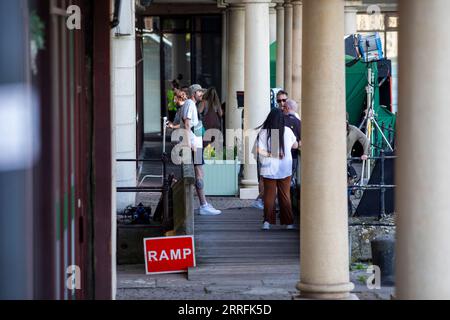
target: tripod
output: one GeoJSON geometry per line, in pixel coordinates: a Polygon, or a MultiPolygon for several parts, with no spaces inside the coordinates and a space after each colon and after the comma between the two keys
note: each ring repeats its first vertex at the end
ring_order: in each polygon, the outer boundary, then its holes
{"type": "MultiPolygon", "coordinates": [[[[370,156],[373,157],[374,155],[374,148],[373,144],[374,136],[373,131],[376,130],[380,133],[384,141],[392,152],[393,148],[377,121],[375,111],[374,112],[375,85],[378,86],[378,83],[375,82],[375,74],[373,71],[373,63],[377,62],[370,62],[368,65],[368,84],[366,88],[367,98],[367,107],[366,114],[359,128],[360,129],[366,124],[366,135],[369,141],[370,151],[370,156]]],[[[360,181],[360,185],[363,186],[365,183],[365,176],[369,181],[371,172],[371,158],[363,161],[362,169],[362,173],[360,181]]]]}

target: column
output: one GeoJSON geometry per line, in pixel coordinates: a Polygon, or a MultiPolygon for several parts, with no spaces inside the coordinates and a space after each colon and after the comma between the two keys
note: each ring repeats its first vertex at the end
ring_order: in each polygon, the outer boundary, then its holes
{"type": "Polygon", "coordinates": [[[345,3],[345,35],[357,34],[357,18],[358,6],[362,8],[363,4],[361,0],[346,0],[345,3]]]}
{"type": "Polygon", "coordinates": [[[277,61],[276,70],[277,70],[276,77],[276,86],[279,88],[284,88],[284,48],[285,44],[284,26],[285,20],[284,22],[285,14],[283,4],[282,2],[278,2],[275,8],[276,10],[277,36],[276,34],[277,46],[277,61]]]}
{"type": "Polygon", "coordinates": [[[293,44],[292,46],[293,34],[293,8],[291,0],[286,0],[284,5],[285,9],[285,16],[284,39],[284,88],[290,96],[292,93],[292,66],[293,68],[292,54],[293,44]]]}
{"type": "Polygon", "coordinates": [[[308,187],[302,189],[301,206],[301,260],[301,279],[297,287],[300,291],[300,298],[315,299],[351,299],[350,292],[354,286],[349,280],[348,222],[346,196],[346,154],[345,99],[344,28],[344,0],[303,0],[304,15],[303,54],[303,105],[301,175],[303,185],[308,187]],[[327,129],[321,130],[325,124],[327,129]]]}
{"type": "Polygon", "coordinates": [[[399,61],[401,65],[399,77],[398,159],[396,165],[398,227],[397,232],[396,269],[397,283],[396,294],[398,299],[450,299],[450,276],[448,269],[450,262],[450,196],[450,150],[439,137],[447,137],[450,133],[448,122],[450,118],[450,95],[448,90],[450,61],[448,53],[450,49],[450,20],[448,16],[450,2],[446,0],[431,0],[427,1],[413,0],[400,0],[399,5],[401,19],[399,61]],[[423,105],[430,106],[429,112],[424,113],[423,105]],[[439,39],[439,50],[436,50],[436,39],[439,39]]]}
{"type": "Polygon", "coordinates": [[[227,50],[228,42],[228,11],[224,10],[222,14],[222,70],[222,75],[221,80],[222,84],[221,89],[221,102],[223,102],[227,100],[228,83],[227,79],[228,77],[228,54],[227,50]]]}
{"type": "MultiPolygon", "coordinates": [[[[244,130],[253,130],[262,124],[270,111],[270,77],[269,54],[269,0],[244,0],[245,9],[245,91],[244,130]]],[[[244,178],[242,182],[244,187],[241,191],[241,198],[248,199],[255,198],[258,194],[258,184],[257,177],[256,162],[246,159],[244,166],[244,178]]],[[[245,150],[247,154],[255,142],[253,137],[247,141],[245,150]]]]}
{"type": "Polygon", "coordinates": [[[276,51],[277,50],[273,51],[274,47],[276,47],[277,33],[277,25],[276,16],[275,3],[269,3],[269,38],[270,72],[270,87],[276,87],[276,63],[272,59],[276,59],[276,51]]]}
{"type": "Polygon", "coordinates": [[[302,12],[302,2],[298,0],[292,1],[293,11],[293,17],[292,50],[292,92],[288,94],[298,103],[299,107],[298,113],[301,114],[301,105],[302,95],[301,97],[302,89],[301,91],[302,83],[302,42],[302,19],[303,21],[302,12]]]}
{"type": "Polygon", "coordinates": [[[226,106],[226,129],[242,129],[242,110],[239,110],[237,104],[236,91],[244,91],[244,67],[245,45],[245,35],[244,31],[245,25],[245,9],[243,5],[231,4],[227,10],[228,12],[228,42],[227,46],[228,52],[228,78],[226,106]]]}
{"type": "Polygon", "coordinates": [[[346,7],[345,10],[345,36],[355,34],[357,33],[357,12],[358,12],[357,8],[353,7],[346,7]]]}
{"type": "Polygon", "coordinates": [[[275,7],[275,3],[270,3],[269,6],[269,44],[272,45],[277,39],[277,23],[276,19],[277,19],[275,7]]]}

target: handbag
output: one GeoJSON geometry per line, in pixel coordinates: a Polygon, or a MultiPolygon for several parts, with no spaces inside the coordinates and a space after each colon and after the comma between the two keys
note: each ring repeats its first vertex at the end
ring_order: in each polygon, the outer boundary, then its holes
{"type": "Polygon", "coordinates": [[[204,137],[206,131],[201,120],[199,120],[197,124],[197,125],[192,128],[194,135],[198,137],[204,137]]]}

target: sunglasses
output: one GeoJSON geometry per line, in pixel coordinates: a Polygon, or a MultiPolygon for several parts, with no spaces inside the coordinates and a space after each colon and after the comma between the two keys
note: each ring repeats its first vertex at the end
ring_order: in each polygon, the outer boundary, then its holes
{"type": "Polygon", "coordinates": [[[283,103],[282,102],[284,103],[288,100],[286,99],[281,99],[276,101],[279,103],[283,103]]]}

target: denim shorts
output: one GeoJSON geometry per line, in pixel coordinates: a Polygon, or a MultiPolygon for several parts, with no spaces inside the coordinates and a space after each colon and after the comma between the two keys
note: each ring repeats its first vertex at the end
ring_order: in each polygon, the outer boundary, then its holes
{"type": "Polygon", "coordinates": [[[204,155],[203,148],[197,148],[196,152],[192,151],[192,157],[194,166],[198,166],[203,165],[205,164],[204,159],[204,155]]]}

